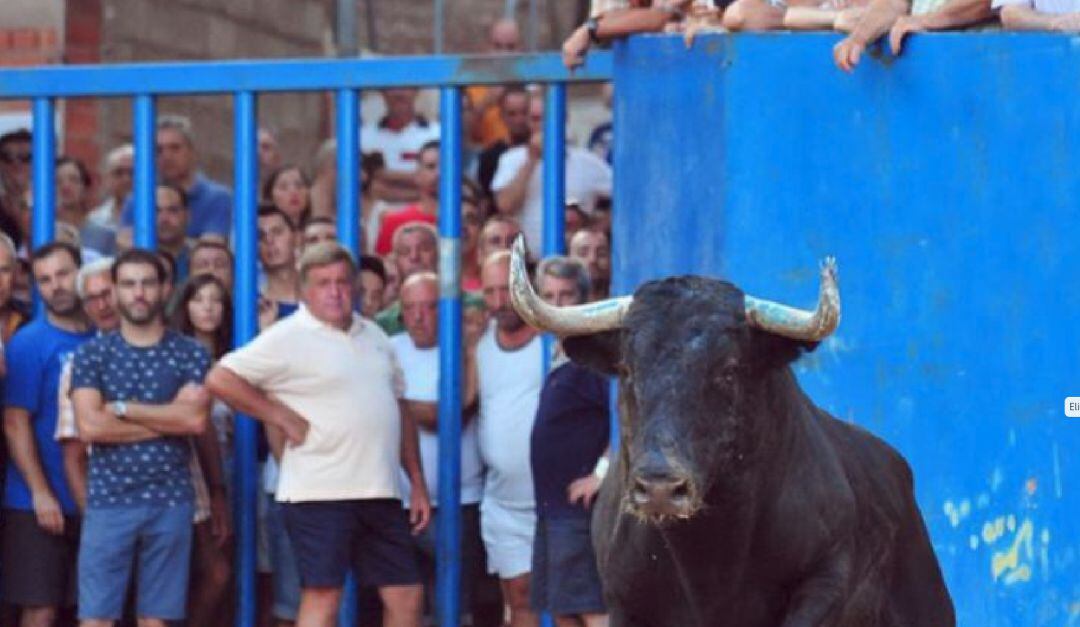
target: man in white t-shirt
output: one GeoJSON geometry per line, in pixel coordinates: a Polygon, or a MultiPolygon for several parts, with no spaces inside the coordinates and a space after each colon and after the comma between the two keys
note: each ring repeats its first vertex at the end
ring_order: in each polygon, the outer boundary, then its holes
{"type": "MultiPolygon", "coordinates": [[[[517,218],[525,235],[530,250],[542,250],[543,205],[542,156],[543,95],[533,93],[529,106],[530,139],[528,143],[508,149],[501,157],[491,185],[499,212],[517,218]]],[[[598,198],[610,197],[612,188],[612,170],[606,162],[590,152],[574,146],[567,146],[565,158],[565,196],[578,200],[583,211],[591,216],[598,198]]]]}
{"type": "Polygon", "coordinates": [[[268,439],[281,460],[277,497],[296,558],[302,586],[298,625],[335,626],[346,573],[353,567],[364,583],[378,587],[388,625],[420,627],[422,590],[410,531],[419,534],[429,523],[430,506],[420,462],[415,425],[401,409],[402,374],[389,339],[376,325],[353,313],[352,296],[356,267],[350,252],[330,242],[309,247],[300,259],[299,276],[302,307],[245,346],[225,356],[206,378],[211,392],[238,411],[266,422],[268,439]],[[402,510],[399,472],[404,465],[411,485],[408,517],[402,510]]]}
{"type": "MultiPolygon", "coordinates": [[[[421,272],[407,278],[401,289],[402,317],[406,332],[390,337],[404,376],[403,406],[418,426],[420,453],[424,476],[433,507],[433,524],[423,533],[414,537],[421,569],[430,599],[433,604],[436,546],[435,533],[440,507],[438,491],[439,454],[438,437],[439,364],[438,323],[439,283],[435,273],[421,272]]],[[[483,573],[485,558],[480,538],[479,505],[483,491],[483,468],[480,458],[477,423],[472,415],[464,415],[461,437],[461,490],[462,542],[461,605],[464,612],[470,608],[476,581],[483,573]]],[[[408,477],[402,472],[401,488],[404,495],[409,495],[408,477]]],[[[472,399],[465,399],[462,405],[469,406],[472,399]]]]}
{"type": "Polygon", "coordinates": [[[510,252],[499,251],[487,258],[480,269],[485,304],[494,322],[480,338],[476,351],[476,378],[480,400],[480,451],[487,468],[481,511],[481,531],[488,558],[488,569],[500,578],[504,598],[511,610],[511,627],[536,627],[539,621],[530,606],[529,587],[533,542],[536,524],[535,500],[530,462],[530,439],[544,376],[542,341],[537,331],[525,324],[511,305],[509,289],[510,252]]]}

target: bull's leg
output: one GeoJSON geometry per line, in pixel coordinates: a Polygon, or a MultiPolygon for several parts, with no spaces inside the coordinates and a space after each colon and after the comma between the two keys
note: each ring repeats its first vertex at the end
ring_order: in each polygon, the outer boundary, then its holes
{"type": "Polygon", "coordinates": [[[826,558],[826,562],[816,571],[812,573],[806,578],[791,592],[788,610],[782,623],[782,627],[817,627],[824,624],[825,619],[833,612],[841,601],[849,580],[852,559],[849,551],[842,549],[826,558]]]}

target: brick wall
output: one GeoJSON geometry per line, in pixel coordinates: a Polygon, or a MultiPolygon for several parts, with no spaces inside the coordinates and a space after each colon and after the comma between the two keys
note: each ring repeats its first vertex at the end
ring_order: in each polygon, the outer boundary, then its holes
{"type": "MultiPolygon", "coordinates": [[[[251,58],[314,57],[325,56],[324,42],[330,25],[329,0],[82,0],[68,4],[99,5],[100,63],[251,58]]],[[[318,94],[274,94],[259,98],[259,122],[276,130],[286,160],[308,164],[327,128],[328,118],[324,97],[318,94]]],[[[232,102],[226,95],[184,98],[163,98],[158,101],[158,114],[175,113],[189,116],[193,122],[201,164],[212,177],[228,182],[232,180],[232,102]]],[[[101,153],[131,138],[132,112],[128,99],[96,101],[97,123],[95,134],[101,153]]],[[[68,34],[69,40],[78,33],[69,27],[68,34]]]]}

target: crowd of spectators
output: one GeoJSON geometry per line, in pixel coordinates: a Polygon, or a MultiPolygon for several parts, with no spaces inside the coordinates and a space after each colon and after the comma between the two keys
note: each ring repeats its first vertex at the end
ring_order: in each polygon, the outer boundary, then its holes
{"type": "Polygon", "coordinates": [[[833,48],[834,62],[841,69],[850,73],[872,43],[887,36],[893,54],[900,54],[906,37],[913,33],[971,28],[997,28],[1021,31],[1080,32],[1080,4],[1073,0],[592,0],[589,19],[568,37],[562,47],[564,64],[571,69],[580,66],[591,46],[635,33],[664,31],[685,33],[688,45],[698,31],[718,31],[830,30],[846,34],[833,48]]]}
{"type": "MultiPolygon", "coordinates": [[[[235,415],[240,412],[258,420],[258,603],[261,625],[333,625],[347,571],[357,575],[362,624],[419,625],[433,616],[436,530],[443,507],[438,495],[439,353],[438,343],[440,126],[419,114],[416,89],[383,90],[386,116],[361,124],[361,253],[357,258],[337,244],[335,142],[327,140],[313,157],[293,154],[268,126],[259,130],[258,288],[256,340],[233,350],[232,190],[200,168],[198,131],[183,115],[160,115],[157,122],[156,250],[134,246],[133,146],[113,146],[98,167],[66,155],[56,160],[55,242],[30,246],[32,141],[25,129],[0,136],[0,339],[2,343],[5,473],[0,532],[0,624],[32,627],[68,624],[225,625],[234,611],[235,415]],[[30,315],[35,291],[44,313],[30,315]]],[[[557,356],[547,368],[539,335],[516,315],[509,300],[509,248],[520,234],[540,250],[543,92],[533,85],[471,87],[466,92],[460,279],[463,292],[464,406],[461,448],[462,606],[467,625],[537,625],[540,612],[553,613],[559,625],[603,625],[606,619],[589,538],[588,511],[606,465],[608,407],[606,382],[557,356]]],[[[568,255],[541,260],[537,276],[540,294],[559,305],[606,297],[610,282],[610,124],[593,134],[605,138],[597,152],[571,145],[566,152],[566,247],[568,255]]],[[[493,54],[519,50],[517,25],[504,19],[489,30],[493,54]]]]}

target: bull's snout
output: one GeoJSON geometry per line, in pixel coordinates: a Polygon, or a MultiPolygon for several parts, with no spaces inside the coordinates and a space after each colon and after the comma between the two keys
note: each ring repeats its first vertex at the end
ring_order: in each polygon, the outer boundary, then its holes
{"type": "Polygon", "coordinates": [[[663,519],[668,517],[687,518],[692,515],[694,508],[690,477],[673,471],[663,472],[637,472],[633,474],[631,493],[632,506],[640,514],[647,518],[656,519],[663,519]]]}

